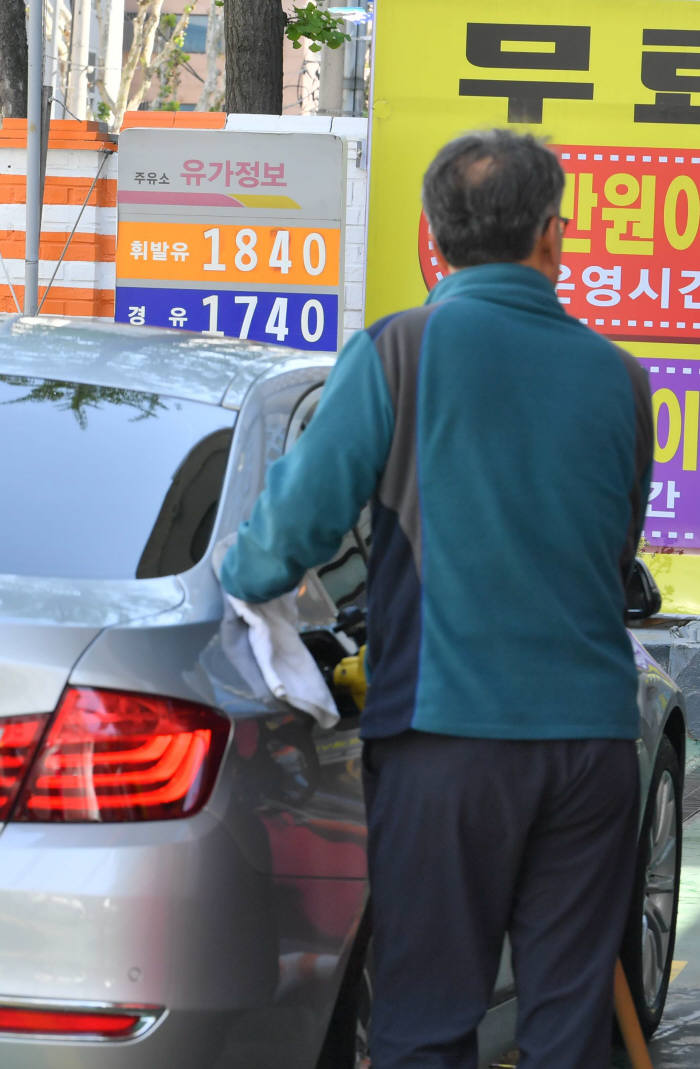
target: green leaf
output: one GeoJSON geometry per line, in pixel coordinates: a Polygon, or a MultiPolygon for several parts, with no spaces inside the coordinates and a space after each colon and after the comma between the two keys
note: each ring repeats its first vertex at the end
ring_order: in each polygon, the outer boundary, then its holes
{"type": "MultiPolygon", "coordinates": [[[[346,40],[350,40],[350,35],[342,30],[343,20],[319,8],[316,3],[310,2],[303,8],[295,5],[293,9],[294,14],[288,17],[285,33],[290,41],[299,42],[300,38],[304,37],[311,42],[310,50],[317,53],[324,44],[333,49],[337,48],[346,40]]],[[[296,43],[294,47],[301,47],[296,43]]]]}

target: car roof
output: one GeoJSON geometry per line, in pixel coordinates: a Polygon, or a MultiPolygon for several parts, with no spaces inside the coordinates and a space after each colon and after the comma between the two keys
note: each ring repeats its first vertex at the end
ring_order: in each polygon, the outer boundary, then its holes
{"type": "Polygon", "coordinates": [[[185,331],[151,328],[86,318],[5,316],[0,321],[0,374],[46,378],[142,391],[215,404],[225,403],[226,407],[238,408],[249,386],[261,375],[281,371],[304,362],[308,367],[329,365],[331,354],[309,354],[287,348],[227,338],[209,337],[185,331]]]}

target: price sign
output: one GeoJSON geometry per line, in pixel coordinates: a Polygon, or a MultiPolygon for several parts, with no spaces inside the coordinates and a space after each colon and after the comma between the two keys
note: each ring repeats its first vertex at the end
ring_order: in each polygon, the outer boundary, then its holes
{"type": "Polygon", "coordinates": [[[266,285],[301,285],[313,287],[337,287],[339,279],[340,230],[269,226],[179,224],[174,242],[172,225],[125,222],[120,225],[120,242],[117,255],[117,270],[120,276],[142,279],[207,282],[223,276],[228,280],[266,285]]]}
{"type": "Polygon", "coordinates": [[[312,297],[305,293],[271,290],[256,292],[247,290],[215,289],[184,290],[168,288],[141,288],[121,286],[117,292],[115,317],[117,321],[187,329],[207,334],[288,345],[297,348],[329,351],[334,348],[338,329],[337,299],[328,293],[312,297]]]}
{"type": "Polygon", "coordinates": [[[119,214],[117,254],[116,320],[137,325],[150,324],[324,351],[338,349],[342,319],[342,266],[344,210],[343,147],[341,139],[330,135],[246,134],[212,131],[132,130],[122,135],[118,195],[119,214]]]}

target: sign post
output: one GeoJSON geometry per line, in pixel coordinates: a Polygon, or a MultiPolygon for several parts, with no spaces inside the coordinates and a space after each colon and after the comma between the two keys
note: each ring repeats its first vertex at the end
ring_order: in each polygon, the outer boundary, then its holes
{"type": "Polygon", "coordinates": [[[568,175],[562,213],[570,218],[557,294],[568,312],[630,350],[650,372],[656,435],[655,466],[643,543],[664,593],[664,611],[700,613],[700,477],[698,473],[700,393],[700,34],[696,0],[590,0],[584,7],[572,0],[532,0],[525,21],[519,0],[500,0],[485,12],[482,4],[433,0],[428,20],[420,0],[377,0],[367,285],[367,321],[423,300],[446,270],[420,207],[420,179],[441,144],[471,128],[505,127],[547,138],[568,175]]]}
{"type": "Polygon", "coordinates": [[[344,196],[343,143],[335,135],[272,134],[213,131],[130,129],[121,135],[119,156],[116,321],[165,326],[320,351],[334,351],[339,347],[342,325],[344,196]]]}

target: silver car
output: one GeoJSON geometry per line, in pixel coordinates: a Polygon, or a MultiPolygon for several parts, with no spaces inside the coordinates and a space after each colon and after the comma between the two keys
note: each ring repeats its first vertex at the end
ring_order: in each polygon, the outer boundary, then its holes
{"type": "MultiPolygon", "coordinates": [[[[3,1069],[191,1069],[340,1069],[367,1064],[366,1029],[371,1006],[371,934],[366,903],[365,840],[356,709],[339,693],[344,718],[330,731],[274,700],[266,690],[240,628],[222,617],[222,598],[211,564],[212,548],[247,516],[271,461],[291,446],[311,417],[332,358],[177,332],[63,320],[7,318],[0,325],[0,490],[3,507],[0,560],[0,1061],[3,1069]]],[[[647,1030],[654,1028],[663,1007],[672,954],[680,859],[680,818],[685,731],[681,693],[634,639],[640,674],[641,738],[638,746],[645,799],[637,881],[624,960],[647,1030]]],[[[364,588],[370,527],[364,515],[332,562],[308,574],[298,596],[304,640],[329,680],[335,664],[364,641],[364,588]]],[[[508,1039],[513,1002],[506,954],[493,1007],[481,1032],[485,1063],[508,1039]]]]}

